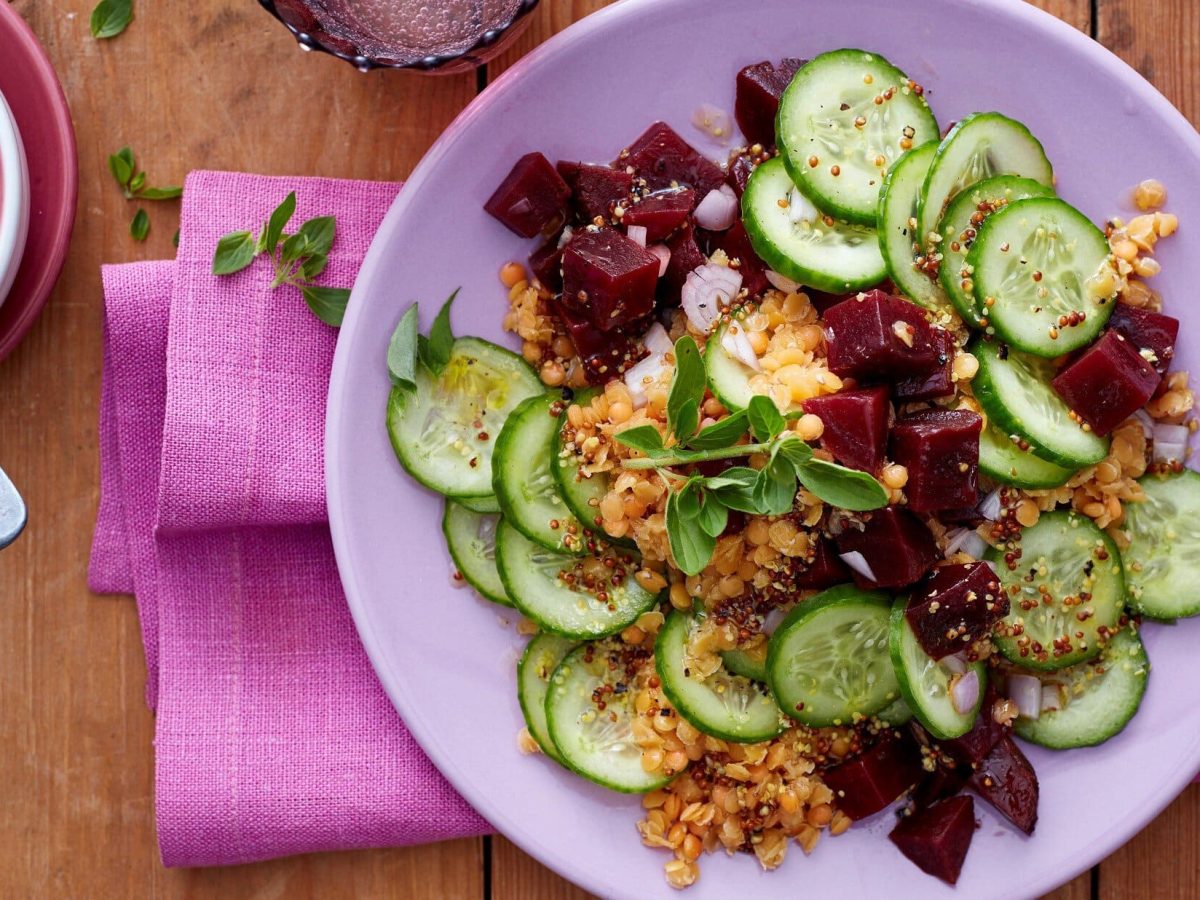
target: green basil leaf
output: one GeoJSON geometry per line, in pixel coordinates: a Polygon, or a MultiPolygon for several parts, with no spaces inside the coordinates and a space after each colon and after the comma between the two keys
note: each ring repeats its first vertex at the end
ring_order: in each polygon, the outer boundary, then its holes
{"type": "Polygon", "coordinates": [[[241,231],[228,234],[220,239],[215,250],[212,268],[213,275],[229,275],[244,269],[252,263],[255,257],[255,242],[251,232],[241,231]]]}
{"type": "Polygon", "coordinates": [[[688,447],[700,450],[717,449],[722,449],[733,446],[746,434],[748,426],[746,410],[741,410],[725,418],[706,427],[686,442],[688,447]]]}
{"type": "Polygon", "coordinates": [[[92,36],[97,39],[110,39],[122,33],[130,23],[132,19],[132,0],[101,0],[93,9],[90,20],[90,28],[92,36]]]}
{"type": "Polygon", "coordinates": [[[303,223],[298,232],[307,238],[310,253],[327,255],[330,251],[335,237],[336,224],[333,216],[324,216],[311,219],[303,223]]]}
{"type": "Polygon", "coordinates": [[[128,185],[130,191],[135,193],[143,187],[146,179],[146,176],[144,172],[139,172],[133,176],[128,185]]]}
{"type": "Polygon", "coordinates": [[[664,446],[662,436],[654,426],[647,424],[629,428],[614,434],[614,438],[620,443],[633,449],[641,451],[650,456],[659,455],[664,451],[664,446]]]}
{"type": "MultiPolygon", "coordinates": [[[[146,188],[138,193],[140,199],[155,201],[164,200],[176,199],[182,196],[183,190],[182,186],[167,186],[165,187],[154,187],[146,188]]],[[[138,173],[144,183],[144,173],[138,173]]],[[[135,192],[139,191],[139,187],[134,187],[130,186],[135,192]]]]}
{"type": "Polygon", "coordinates": [[[701,500],[698,518],[699,524],[704,533],[713,538],[719,537],[725,529],[728,521],[728,509],[717,496],[711,493],[705,493],[701,500]]]}
{"type": "Polygon", "coordinates": [[[422,342],[420,349],[422,361],[434,375],[440,375],[449,361],[454,338],[450,323],[450,310],[458,292],[457,288],[445,302],[435,318],[426,341],[422,342]]]}
{"type": "Polygon", "coordinates": [[[309,253],[309,244],[307,236],[302,233],[297,233],[284,238],[280,253],[281,264],[288,267],[309,253]]]}
{"type": "Polygon", "coordinates": [[[259,250],[274,254],[286,227],[293,215],[296,207],[296,195],[292,190],[271,213],[267,225],[260,238],[259,250]]]}
{"type": "Polygon", "coordinates": [[[130,232],[133,238],[138,241],[145,241],[148,235],[150,228],[150,223],[149,218],[144,209],[140,208],[136,212],[130,224],[130,232]]]}
{"type": "Polygon", "coordinates": [[[747,407],[747,415],[751,431],[757,441],[764,442],[772,440],[786,428],[786,420],[769,397],[759,395],[752,397],[747,407]]]}
{"type": "Polygon", "coordinates": [[[796,475],[792,466],[783,459],[773,458],[763,469],[759,470],[752,495],[762,515],[783,515],[792,509],[796,493],[796,475]]]}
{"type": "Polygon", "coordinates": [[[797,468],[807,463],[813,456],[812,448],[796,436],[787,436],[782,439],[773,451],[773,455],[777,454],[782,457],[793,466],[797,468]]]}
{"type": "Polygon", "coordinates": [[[668,397],[667,408],[668,425],[681,444],[691,437],[698,423],[698,419],[690,423],[690,429],[687,422],[680,422],[679,413],[691,401],[698,411],[707,383],[705,369],[697,343],[690,336],[684,335],[675,343],[675,369],[668,397]]]}
{"type": "Polygon", "coordinates": [[[325,270],[328,264],[328,256],[323,254],[320,254],[306,257],[301,264],[299,271],[300,276],[307,281],[313,281],[325,270]]]}
{"type": "Polygon", "coordinates": [[[681,492],[670,492],[666,504],[665,521],[670,547],[677,566],[687,575],[698,575],[708,564],[715,548],[716,540],[704,531],[695,515],[690,517],[681,514],[680,507],[682,495],[692,493],[686,488],[681,492]]]}
{"type": "Polygon", "coordinates": [[[416,369],[418,361],[418,304],[414,302],[407,309],[397,324],[390,341],[387,356],[388,369],[393,384],[407,390],[416,390],[416,369]]]}
{"type": "Polygon", "coordinates": [[[180,239],[180,230],[177,228],[172,238],[173,247],[178,248],[180,239]]]}
{"type": "Polygon", "coordinates": [[[124,147],[118,153],[108,156],[108,167],[115,180],[123,189],[128,187],[134,174],[133,154],[129,147],[124,147]]]}
{"type": "Polygon", "coordinates": [[[887,490],[874,478],[865,472],[847,468],[824,460],[813,458],[797,469],[796,474],[803,486],[823,501],[833,506],[852,511],[866,511],[887,506],[888,498],[887,490]]]}
{"type": "Polygon", "coordinates": [[[342,323],[351,291],[345,288],[323,287],[304,285],[299,288],[311,311],[324,323],[338,328],[342,323]]]}

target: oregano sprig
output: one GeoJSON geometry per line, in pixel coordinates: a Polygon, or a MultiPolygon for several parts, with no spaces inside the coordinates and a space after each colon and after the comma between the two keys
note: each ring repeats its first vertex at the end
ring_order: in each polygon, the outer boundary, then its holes
{"type": "Polygon", "coordinates": [[[274,210],[257,236],[249,231],[232,232],[221,237],[215,248],[212,269],[214,275],[222,276],[236,273],[250,266],[258,256],[265,254],[272,262],[274,273],[271,289],[289,284],[299,290],[310,309],[322,321],[336,328],[342,324],[351,289],[317,285],[313,283],[327,267],[329,254],[336,236],[336,224],[333,216],[322,216],[305,221],[295,233],[287,234],[286,229],[295,213],[297,202],[295,192],[291,192],[274,210]]]}
{"type": "MultiPolygon", "coordinates": [[[[182,195],[182,187],[178,186],[154,187],[148,186],[146,172],[138,170],[134,154],[130,147],[126,146],[108,157],[108,169],[120,188],[126,200],[158,201],[176,199],[182,195]]],[[[135,240],[142,241],[146,240],[150,227],[149,218],[144,208],[139,206],[130,225],[130,233],[135,240]]]]}

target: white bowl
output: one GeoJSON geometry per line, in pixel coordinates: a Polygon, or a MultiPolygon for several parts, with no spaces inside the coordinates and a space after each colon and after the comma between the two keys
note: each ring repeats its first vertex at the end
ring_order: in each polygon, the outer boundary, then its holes
{"type": "Polygon", "coordinates": [[[16,121],[4,97],[0,93],[0,305],[4,302],[16,276],[25,246],[29,222],[30,206],[30,194],[29,179],[24,148],[16,121]]]}

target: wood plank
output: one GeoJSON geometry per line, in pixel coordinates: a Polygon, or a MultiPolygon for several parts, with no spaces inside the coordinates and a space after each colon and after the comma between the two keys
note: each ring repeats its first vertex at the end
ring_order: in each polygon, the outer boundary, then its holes
{"type": "Polygon", "coordinates": [[[383,179],[403,178],[442,129],[474,94],[473,76],[435,78],[381,71],[364,76],[331,58],[301,53],[284,30],[255,4],[239,0],[196,0],[188,4],[135,3],[136,19],[124,36],[98,43],[87,34],[92,0],[16,0],[13,7],[33,25],[60,72],[76,124],[80,156],[80,202],[74,241],[62,281],[42,317],[22,346],[0,366],[0,461],[28,496],[31,523],[24,537],[0,556],[0,741],[0,783],[5,784],[5,815],[0,818],[0,896],[123,897],[313,896],[482,897],[482,841],[464,841],[431,848],[323,855],[216,871],[166,872],[159,861],[153,822],[153,720],[142,701],[145,674],[133,601],[90,596],[84,581],[98,485],[96,419],[101,354],[100,263],[170,256],[179,204],[147,204],[154,226],[147,244],[135,244],[126,231],[136,206],[125,202],[107,172],[104,159],[123,144],[131,144],[155,183],[177,182],[193,167],[383,179]]]}
{"type": "Polygon", "coordinates": [[[1140,900],[1144,898],[1186,898],[1200,896],[1200,786],[1192,785],[1143,831],[1101,864],[1099,900],[1140,900]]]}

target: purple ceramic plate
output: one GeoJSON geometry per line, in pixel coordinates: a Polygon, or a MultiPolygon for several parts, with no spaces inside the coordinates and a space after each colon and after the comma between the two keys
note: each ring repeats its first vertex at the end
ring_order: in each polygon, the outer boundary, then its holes
{"type": "MultiPolygon", "coordinates": [[[[554,158],[608,159],[658,117],[718,157],[688,122],[703,101],[731,109],[736,69],[755,61],[853,46],[879,51],[929,88],[929,101],[943,124],[974,110],[999,109],[1029,124],[1055,162],[1060,193],[1097,221],[1129,212],[1129,188],[1144,177],[1162,178],[1183,221],[1179,235],[1162,243],[1159,288],[1187,334],[1200,334],[1200,311],[1190,299],[1200,279],[1200,252],[1189,216],[1200,209],[1200,137],[1168,102],[1124,63],[1067,25],[1022,3],[997,0],[911,0],[899,16],[890,0],[759,0],[626,0],[579,23],[519,62],[458,118],[414,173],[382,226],[360,275],[338,346],[329,401],[327,456],[330,516],[341,575],[363,640],[388,694],[427,753],[466,798],[504,834],[556,871],[597,894],[613,897],[675,896],[662,879],[667,853],[643,848],[634,829],[639,800],[596,789],[544,759],[521,757],[515,743],[521,723],[513,670],[523,641],[504,612],[450,586],[450,565],[438,525],[442,502],[405,477],[393,456],[384,426],[387,341],[405,304],[423,300],[424,326],[451,289],[463,286],[454,315],[456,329],[512,345],[499,326],[507,303],[496,270],[531,250],[484,213],[480,207],[517,157],[535,148],[554,158]]],[[[689,898],[839,896],[1022,898],[1047,892],[1114,851],[1168,804],[1200,768],[1200,702],[1190,686],[1200,680],[1200,621],[1144,630],[1154,670],[1142,709],[1124,733],[1098,748],[1059,753],[1030,749],[1042,786],[1040,822],[1032,840],[1015,833],[980,803],[981,824],[956,891],[916,870],[885,838],[893,819],[884,814],[822,844],[807,859],[794,844],[782,869],[765,874],[752,857],[708,856],[689,898]]],[[[1180,368],[1193,368],[1200,355],[1185,339],[1180,346],[1180,368]]]]}

